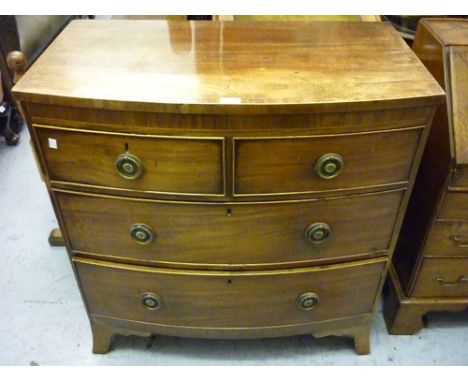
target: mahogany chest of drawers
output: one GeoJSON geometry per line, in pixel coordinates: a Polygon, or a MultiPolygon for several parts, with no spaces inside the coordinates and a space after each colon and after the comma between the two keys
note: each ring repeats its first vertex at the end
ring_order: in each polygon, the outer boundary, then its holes
{"type": "Polygon", "coordinates": [[[73,21],[21,79],[14,89],[25,113],[42,172],[50,194],[91,323],[95,353],[107,352],[113,334],[159,334],[211,338],[258,338],[301,334],[353,336],[357,353],[368,354],[371,323],[435,109],[444,97],[443,91],[390,25],[376,23],[105,21],[73,21]]]}
{"type": "Polygon", "coordinates": [[[468,307],[468,123],[468,21],[459,19],[423,19],[419,24],[413,48],[415,52],[447,93],[447,104],[438,107],[421,163],[395,252],[388,280],[388,295],[385,301],[384,313],[390,333],[397,334],[413,334],[422,328],[424,315],[429,311],[442,310],[460,310],[468,307]]]}

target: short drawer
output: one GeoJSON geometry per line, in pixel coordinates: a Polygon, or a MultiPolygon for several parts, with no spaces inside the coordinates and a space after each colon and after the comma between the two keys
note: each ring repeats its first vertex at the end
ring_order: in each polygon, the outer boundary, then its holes
{"type": "Polygon", "coordinates": [[[63,129],[36,127],[36,131],[51,181],[79,183],[89,185],[154,192],[168,193],[224,195],[223,156],[223,138],[158,137],[154,136],[134,135],[63,129]]]}
{"type": "Polygon", "coordinates": [[[414,297],[468,297],[468,259],[447,259],[425,258],[420,269],[413,293],[414,297]]]}
{"type": "Polygon", "coordinates": [[[344,198],[282,202],[256,203],[183,203],[112,197],[56,191],[55,195],[71,246],[73,251],[149,262],[189,264],[206,266],[211,264],[236,267],[301,262],[310,262],[328,259],[335,259],[364,254],[376,256],[375,252],[388,250],[403,193],[399,190],[344,198]]]}
{"type": "Polygon", "coordinates": [[[466,220],[468,220],[468,193],[462,192],[447,192],[441,205],[438,212],[438,218],[441,219],[466,220]]]}
{"type": "Polygon", "coordinates": [[[297,325],[312,322],[352,316],[371,312],[376,296],[385,262],[381,259],[363,262],[348,263],[344,265],[259,272],[201,272],[163,269],[93,261],[75,257],[74,261],[89,309],[91,314],[178,327],[207,328],[246,328],[297,325]]]}
{"type": "Polygon", "coordinates": [[[436,221],[432,226],[427,239],[424,249],[424,256],[438,257],[451,256],[468,256],[468,221],[436,221]]]}
{"type": "Polygon", "coordinates": [[[455,187],[466,188],[468,189],[468,166],[457,166],[456,170],[453,174],[451,182],[451,186],[455,187]]]}
{"type": "Polygon", "coordinates": [[[249,139],[235,138],[234,143],[235,160],[234,181],[234,193],[238,195],[281,194],[326,191],[378,186],[408,181],[422,128],[396,130],[392,132],[366,133],[343,135],[288,138],[261,138],[249,139]]]}

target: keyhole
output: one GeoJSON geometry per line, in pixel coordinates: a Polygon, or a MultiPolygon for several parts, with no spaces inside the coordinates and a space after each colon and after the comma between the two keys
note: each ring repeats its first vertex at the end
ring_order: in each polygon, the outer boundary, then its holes
{"type": "Polygon", "coordinates": [[[226,214],[229,218],[230,217],[232,216],[232,209],[228,208],[230,209],[227,209],[226,214]]]}
{"type": "Polygon", "coordinates": [[[228,279],[227,282],[227,284],[232,284],[232,280],[230,279],[228,279]]]}
{"type": "Polygon", "coordinates": [[[129,147],[128,143],[125,143],[125,151],[128,152],[129,148],[129,147]]]}

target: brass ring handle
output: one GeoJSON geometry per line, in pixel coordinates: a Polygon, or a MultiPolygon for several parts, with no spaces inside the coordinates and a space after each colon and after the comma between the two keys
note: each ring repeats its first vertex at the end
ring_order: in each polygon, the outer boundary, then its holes
{"type": "Polygon", "coordinates": [[[319,295],[313,292],[307,292],[298,297],[296,303],[298,307],[302,310],[306,311],[310,310],[314,308],[318,305],[319,301],[319,295]]]}
{"type": "Polygon", "coordinates": [[[136,179],[140,177],[143,173],[143,165],[140,159],[134,155],[127,152],[118,156],[115,163],[116,168],[119,175],[124,178],[130,180],[136,179]]]}
{"type": "Polygon", "coordinates": [[[454,236],[450,236],[450,239],[454,242],[457,247],[464,248],[468,247],[468,242],[464,241],[462,241],[461,237],[456,235],[452,235],[454,236]]]}
{"type": "Polygon", "coordinates": [[[455,282],[448,282],[444,281],[444,278],[438,275],[438,276],[435,277],[435,281],[436,281],[443,286],[456,286],[462,283],[468,283],[468,275],[464,275],[459,277],[455,282]]]}
{"type": "Polygon", "coordinates": [[[145,224],[140,223],[136,223],[131,226],[129,232],[130,237],[139,244],[144,245],[146,245],[150,243],[155,239],[155,235],[154,232],[151,227],[145,224]]]}
{"type": "Polygon", "coordinates": [[[157,295],[153,293],[144,293],[141,297],[141,301],[143,306],[148,309],[151,310],[157,310],[161,308],[162,304],[162,299],[157,295]]]}
{"type": "Polygon", "coordinates": [[[344,161],[341,155],[334,153],[327,153],[319,158],[316,162],[314,168],[316,174],[323,179],[331,179],[337,177],[342,170],[344,165],[344,161]]]}
{"type": "Polygon", "coordinates": [[[312,224],[306,229],[305,234],[306,240],[314,244],[320,244],[326,241],[329,237],[331,233],[331,227],[326,223],[317,222],[312,224]]]}

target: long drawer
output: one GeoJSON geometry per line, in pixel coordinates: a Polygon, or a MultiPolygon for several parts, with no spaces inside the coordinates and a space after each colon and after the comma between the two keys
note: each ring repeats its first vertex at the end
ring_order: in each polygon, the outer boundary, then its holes
{"type": "Polygon", "coordinates": [[[240,267],[248,265],[264,265],[311,262],[326,259],[343,259],[360,254],[370,254],[374,256],[388,249],[404,190],[399,190],[350,197],[282,202],[247,203],[181,203],[56,191],[55,195],[73,251],[109,256],[115,259],[132,259],[162,264],[170,263],[240,267]]]}
{"type": "Polygon", "coordinates": [[[325,191],[358,188],[405,182],[408,180],[422,129],[403,129],[390,132],[375,132],[344,135],[284,138],[259,138],[247,139],[239,138],[234,140],[235,163],[234,173],[234,194],[239,195],[260,195],[325,191]]]}
{"type": "Polygon", "coordinates": [[[424,259],[415,284],[413,295],[416,297],[468,297],[468,258],[464,259],[451,259],[443,258],[441,259],[431,258],[424,259]]]}
{"type": "Polygon", "coordinates": [[[224,195],[224,140],[220,138],[163,137],[159,136],[110,133],[54,128],[39,127],[35,128],[51,181],[78,183],[87,185],[153,192],[181,194],[224,195]]]}
{"type": "Polygon", "coordinates": [[[358,315],[371,312],[376,296],[386,259],[380,259],[322,267],[293,269],[281,271],[249,272],[229,272],[183,271],[136,266],[74,258],[75,264],[91,315],[105,316],[169,326],[200,328],[247,328],[297,325],[305,323],[358,315]]]}

